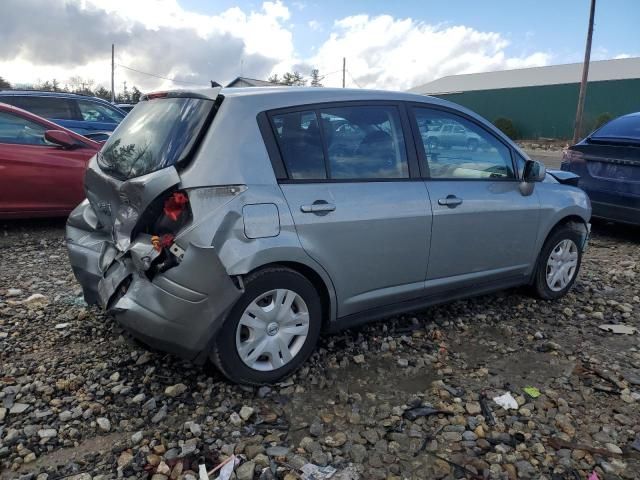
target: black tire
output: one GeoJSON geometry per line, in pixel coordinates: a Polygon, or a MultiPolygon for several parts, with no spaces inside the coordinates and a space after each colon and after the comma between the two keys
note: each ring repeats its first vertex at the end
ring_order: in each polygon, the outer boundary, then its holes
{"type": "Polygon", "coordinates": [[[467,143],[467,147],[472,151],[476,151],[478,148],[479,144],[478,140],[474,139],[469,139],[467,143]]]}
{"type": "Polygon", "coordinates": [[[309,357],[313,353],[320,335],[322,320],[322,309],[320,297],[316,289],[308,279],[296,271],[283,267],[271,267],[250,274],[244,280],[245,292],[236,303],[230,312],[215,339],[210,357],[215,366],[230,380],[237,383],[251,385],[260,385],[276,383],[289,375],[299,368],[309,357]],[[251,368],[241,359],[236,347],[236,333],[239,322],[247,306],[261,294],[280,288],[291,290],[300,295],[306,304],[309,314],[309,328],[305,342],[299,352],[286,364],[280,368],[274,370],[262,371],[251,368]]]}
{"type": "Polygon", "coordinates": [[[580,269],[582,257],[583,231],[578,227],[571,224],[566,224],[555,228],[545,241],[537,262],[535,275],[532,286],[535,294],[540,298],[546,300],[554,300],[562,297],[567,294],[574,284],[580,269]],[[547,282],[547,264],[552,251],[562,240],[570,240],[574,242],[577,248],[577,262],[573,276],[567,285],[560,290],[554,290],[550,288],[547,282]]]}

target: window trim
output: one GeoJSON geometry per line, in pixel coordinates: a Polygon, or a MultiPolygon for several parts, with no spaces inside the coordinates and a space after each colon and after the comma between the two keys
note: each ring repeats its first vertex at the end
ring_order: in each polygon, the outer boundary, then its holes
{"type": "Polygon", "coordinates": [[[278,183],[285,184],[302,183],[306,184],[313,183],[344,183],[421,181],[418,158],[414,138],[412,134],[406,102],[389,100],[356,100],[352,101],[319,102],[269,110],[258,113],[257,122],[261,133],[278,183]],[[409,177],[403,178],[370,178],[336,179],[330,178],[330,170],[327,151],[327,146],[320,121],[322,110],[326,109],[365,106],[384,106],[396,108],[400,122],[404,143],[409,177]],[[273,116],[299,112],[312,111],[316,114],[322,143],[325,168],[328,179],[295,179],[291,178],[284,162],[277,139],[273,116]]]}
{"type": "Polygon", "coordinates": [[[407,102],[407,110],[412,129],[413,139],[418,154],[420,171],[423,179],[431,181],[461,181],[465,182],[469,181],[498,182],[520,182],[521,180],[514,156],[514,150],[512,146],[507,143],[501,138],[476,119],[464,112],[446,106],[417,102],[407,102]],[[429,109],[443,112],[454,116],[458,116],[471,123],[483,131],[490,135],[499,142],[508,150],[514,175],[514,178],[433,178],[430,174],[429,166],[423,141],[420,134],[416,116],[414,112],[415,108],[429,109]]]}

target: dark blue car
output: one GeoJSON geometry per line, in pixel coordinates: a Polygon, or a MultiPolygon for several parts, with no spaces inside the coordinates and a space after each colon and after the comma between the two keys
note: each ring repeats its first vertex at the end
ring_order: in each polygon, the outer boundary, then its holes
{"type": "Polygon", "coordinates": [[[640,112],[619,117],[609,122],[575,145],[571,147],[565,152],[561,168],[579,175],[579,185],[589,196],[592,203],[593,216],[618,222],[640,225],[640,112]]]}
{"type": "Polygon", "coordinates": [[[107,139],[109,132],[113,131],[126,115],[123,111],[105,100],[96,97],[60,92],[49,92],[22,90],[2,90],[0,94],[0,102],[9,104],[23,109],[45,118],[82,135],[86,135],[96,140],[107,139]]]}

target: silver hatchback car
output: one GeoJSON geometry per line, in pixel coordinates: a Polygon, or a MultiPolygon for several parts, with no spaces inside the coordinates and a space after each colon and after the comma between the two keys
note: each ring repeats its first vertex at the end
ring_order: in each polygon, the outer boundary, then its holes
{"type": "Polygon", "coordinates": [[[471,111],[435,98],[392,92],[318,88],[215,89],[150,93],[129,114],[90,163],[85,177],[86,199],[69,217],[66,238],[71,264],[88,303],[101,305],[130,333],[148,345],[200,363],[210,358],[227,377],[240,383],[257,384],[275,382],[294,371],[310,356],[322,331],[331,331],[438,303],[520,285],[530,285],[542,299],[555,299],[567,293],[576,279],[589,232],[590,200],[575,184],[578,177],[566,172],[546,172],[543,165],[532,160],[498,130],[471,111]],[[424,132],[454,122],[481,139],[473,150],[466,145],[430,145],[424,132]]]}

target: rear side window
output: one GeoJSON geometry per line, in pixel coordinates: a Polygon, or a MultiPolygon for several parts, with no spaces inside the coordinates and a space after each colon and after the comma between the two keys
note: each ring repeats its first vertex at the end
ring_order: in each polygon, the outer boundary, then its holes
{"type": "Polygon", "coordinates": [[[34,145],[47,145],[44,135],[46,128],[43,126],[18,116],[3,112],[0,112],[0,143],[11,144],[34,145]]]}
{"type": "Polygon", "coordinates": [[[131,113],[127,115],[103,147],[97,158],[101,169],[112,176],[122,180],[144,175],[183,162],[192,151],[205,126],[214,106],[214,100],[196,98],[181,97],[155,99],[140,102],[131,113]]]}
{"type": "Polygon", "coordinates": [[[35,114],[49,119],[70,120],[75,119],[74,108],[72,100],[64,98],[29,96],[8,96],[1,99],[6,102],[35,114]]]}
{"type": "Polygon", "coordinates": [[[274,115],[272,120],[281,154],[290,178],[300,180],[314,180],[327,178],[324,160],[323,147],[315,111],[305,111],[274,115]]]}
{"type": "Polygon", "coordinates": [[[327,147],[330,178],[335,179],[384,179],[405,178],[409,176],[405,144],[398,111],[393,106],[355,106],[321,110],[322,126],[327,147]]]}
{"type": "Polygon", "coordinates": [[[96,122],[117,123],[121,122],[125,115],[121,113],[117,110],[101,103],[87,100],[77,100],[77,102],[83,121],[96,122]]]}
{"type": "Polygon", "coordinates": [[[630,116],[625,116],[612,120],[593,133],[590,138],[595,139],[619,139],[623,140],[627,139],[640,141],[640,115],[632,115],[630,116]]]}
{"type": "Polygon", "coordinates": [[[299,180],[357,180],[400,179],[409,177],[406,148],[398,109],[393,106],[346,106],[272,115],[272,122],[280,152],[290,179],[299,180]]]}
{"type": "Polygon", "coordinates": [[[440,110],[427,108],[414,108],[413,110],[423,144],[430,177],[436,179],[466,180],[501,179],[515,179],[515,174],[509,148],[486,130],[461,116],[440,110]]]}

